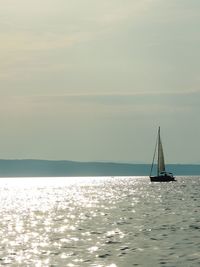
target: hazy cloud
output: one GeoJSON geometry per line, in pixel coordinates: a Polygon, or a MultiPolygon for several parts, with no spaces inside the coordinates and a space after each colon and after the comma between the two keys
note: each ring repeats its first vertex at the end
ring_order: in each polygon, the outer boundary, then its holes
{"type": "MultiPolygon", "coordinates": [[[[151,142],[148,138],[150,129],[155,128],[160,124],[167,132],[173,132],[169,140],[174,148],[178,139],[194,140],[194,148],[198,142],[200,131],[198,124],[200,84],[199,73],[200,65],[199,56],[200,39],[199,35],[200,21],[199,13],[200,9],[200,2],[196,0],[104,0],[100,1],[94,0],[56,0],[31,1],[23,0],[0,0],[0,29],[1,33],[0,48],[0,98],[1,148],[0,156],[16,155],[20,154],[20,150],[16,143],[22,144],[26,139],[27,153],[36,153],[35,149],[37,142],[47,142],[56,144],[52,151],[60,151],[55,147],[66,147],[61,156],[54,157],[73,159],[89,159],[87,152],[78,147],[96,147],[94,158],[103,159],[106,153],[115,160],[135,160],[144,161],[150,158],[151,148],[151,142]],[[120,154],[112,153],[112,149],[120,144],[128,149],[132,146],[128,153],[122,150],[120,154]],[[78,144],[77,151],[72,150],[78,144]],[[99,156],[97,150],[102,150],[99,156]],[[102,151],[105,143],[104,154],[102,151]]],[[[183,161],[190,160],[189,156],[176,150],[174,154],[174,159],[178,158],[183,161]]],[[[48,158],[49,154],[41,146],[37,148],[39,157],[48,158]]],[[[197,160],[199,147],[192,158],[197,160]]]]}

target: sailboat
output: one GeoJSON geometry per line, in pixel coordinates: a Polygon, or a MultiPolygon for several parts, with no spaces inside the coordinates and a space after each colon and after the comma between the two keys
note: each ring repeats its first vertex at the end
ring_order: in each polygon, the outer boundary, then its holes
{"type": "Polygon", "coordinates": [[[151,182],[165,182],[176,181],[175,178],[172,173],[168,172],[166,172],[165,167],[165,162],[164,157],[163,148],[160,135],[160,128],[159,126],[157,136],[155,149],[153,157],[153,161],[151,167],[150,174],[149,178],[150,177],[151,182]],[[152,176],[152,174],[154,163],[156,153],[156,151],[158,156],[157,159],[157,174],[156,176],[152,176]]]}

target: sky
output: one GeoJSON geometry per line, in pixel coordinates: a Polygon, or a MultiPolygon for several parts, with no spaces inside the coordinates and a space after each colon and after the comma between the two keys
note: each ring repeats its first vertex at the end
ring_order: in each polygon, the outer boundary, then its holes
{"type": "Polygon", "coordinates": [[[129,162],[138,163],[151,163],[158,126],[160,125],[165,156],[167,163],[200,163],[200,125],[199,121],[200,109],[200,15],[200,0],[77,0],[17,0],[0,0],[0,159],[22,159],[26,158],[60,160],[129,162]]]}

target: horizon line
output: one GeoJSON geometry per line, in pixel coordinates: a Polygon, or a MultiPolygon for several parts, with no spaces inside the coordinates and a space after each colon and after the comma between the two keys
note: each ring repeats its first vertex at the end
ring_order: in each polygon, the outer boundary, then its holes
{"type": "MultiPolygon", "coordinates": [[[[59,162],[66,162],[83,163],[90,163],[115,164],[122,164],[139,165],[151,165],[151,163],[143,162],[137,162],[119,161],[105,160],[83,161],[78,160],[60,159],[46,159],[28,158],[14,158],[10,159],[6,158],[0,158],[0,161],[42,161],[59,162]]],[[[197,163],[180,163],[176,162],[178,163],[166,163],[166,165],[200,165],[200,163],[196,162],[197,163]]]]}

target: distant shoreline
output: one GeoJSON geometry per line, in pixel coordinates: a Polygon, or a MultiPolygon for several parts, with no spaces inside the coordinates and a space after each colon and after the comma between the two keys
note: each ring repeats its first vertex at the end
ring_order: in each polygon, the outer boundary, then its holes
{"type": "MultiPolygon", "coordinates": [[[[30,159],[8,160],[0,159],[0,177],[64,177],[87,176],[148,176],[150,169],[150,164],[140,164],[105,162],[82,162],[62,160],[35,160],[30,159]]],[[[167,164],[166,169],[174,173],[174,175],[180,176],[189,175],[200,175],[200,164],[167,164]]]]}

